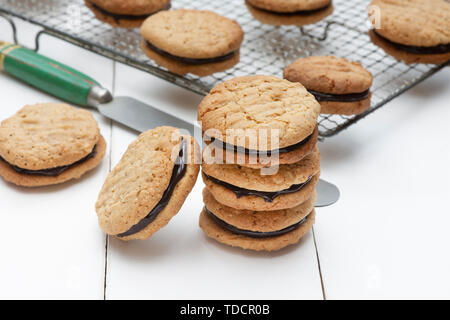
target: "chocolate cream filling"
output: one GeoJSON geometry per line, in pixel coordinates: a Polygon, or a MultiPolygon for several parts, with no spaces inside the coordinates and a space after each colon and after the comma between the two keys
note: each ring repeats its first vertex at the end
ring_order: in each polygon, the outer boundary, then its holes
{"type": "Polygon", "coordinates": [[[303,10],[291,12],[278,12],[260,8],[253,6],[255,8],[262,11],[272,14],[282,16],[302,16],[302,15],[306,16],[311,14],[318,13],[326,9],[331,6],[332,6],[332,2],[328,3],[328,4],[320,8],[315,9],[311,10],[303,10]]]}
{"type": "Polygon", "coordinates": [[[262,151],[260,150],[249,149],[224,142],[218,139],[210,137],[211,140],[214,145],[227,151],[244,154],[248,155],[263,156],[269,156],[269,157],[273,154],[283,154],[288,153],[300,148],[307,143],[311,139],[314,133],[298,143],[293,145],[275,150],[262,151]]]}
{"type": "Polygon", "coordinates": [[[274,199],[281,195],[294,193],[299,191],[303,188],[312,180],[312,176],[308,178],[308,180],[303,183],[299,184],[293,185],[289,188],[284,190],[273,192],[266,192],[262,191],[250,190],[238,187],[215,178],[210,176],[203,172],[207,179],[211,180],[213,182],[226,188],[231,191],[235,194],[238,199],[245,196],[257,196],[263,198],[267,202],[273,202],[274,199]]]}
{"type": "Polygon", "coordinates": [[[214,220],[216,224],[217,224],[224,229],[229,231],[235,234],[255,238],[265,238],[279,236],[283,235],[292,231],[296,229],[301,225],[307,221],[307,217],[303,218],[302,220],[295,224],[281,230],[269,232],[260,232],[240,229],[234,226],[227,223],[216,216],[210,211],[205,207],[204,208],[205,212],[214,220]]]}
{"type": "Polygon", "coordinates": [[[442,54],[449,53],[450,51],[450,43],[446,44],[442,44],[435,46],[429,47],[404,45],[396,42],[394,42],[382,36],[373,29],[372,28],[373,33],[378,37],[390,44],[399,50],[414,54],[442,54]]]}
{"type": "Polygon", "coordinates": [[[160,11],[167,10],[171,9],[171,5],[170,3],[163,8],[155,12],[143,15],[136,15],[122,14],[118,14],[112,13],[100,7],[91,1],[90,2],[90,3],[94,8],[100,12],[113,18],[117,21],[120,20],[141,20],[145,19],[154,14],[160,11]]]}
{"type": "Polygon", "coordinates": [[[355,102],[363,100],[369,97],[370,93],[370,89],[360,93],[342,94],[330,94],[316,91],[312,90],[308,90],[308,92],[315,96],[318,102],[319,101],[325,101],[346,102],[355,102]]]}
{"type": "Polygon", "coordinates": [[[195,65],[199,65],[211,63],[221,62],[232,58],[236,53],[236,51],[233,51],[225,55],[219,57],[198,59],[182,57],[173,55],[157,47],[147,40],[145,40],[146,46],[150,49],[156,52],[161,55],[176,61],[182,62],[188,64],[195,65]]]}
{"type": "Polygon", "coordinates": [[[85,157],[78,161],[72,164],[64,166],[62,166],[54,168],[38,170],[30,170],[21,168],[11,164],[7,162],[7,161],[0,157],[0,159],[4,161],[10,165],[15,171],[21,174],[34,175],[53,177],[57,177],[58,176],[69,169],[70,169],[92,158],[96,155],[96,147],[98,146],[94,146],[92,152],[85,157]]]}
{"type": "Polygon", "coordinates": [[[141,231],[146,228],[149,224],[155,220],[159,214],[168,204],[176,186],[178,183],[184,176],[186,172],[187,166],[185,158],[187,154],[186,152],[187,142],[183,138],[179,153],[174,166],[171,178],[169,184],[162,197],[156,206],[152,209],[150,213],[141,220],[127,231],[116,236],[119,237],[124,237],[132,235],[137,233],[141,231]]]}

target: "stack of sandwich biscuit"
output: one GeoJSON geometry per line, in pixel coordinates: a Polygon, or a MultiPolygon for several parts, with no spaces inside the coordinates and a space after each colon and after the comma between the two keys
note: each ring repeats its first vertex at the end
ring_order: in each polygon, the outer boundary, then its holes
{"type": "Polygon", "coordinates": [[[203,192],[204,208],[200,216],[200,226],[209,237],[228,245],[259,251],[263,250],[268,251],[277,250],[298,242],[312,227],[315,217],[314,206],[316,195],[315,189],[320,173],[320,156],[317,146],[317,122],[320,111],[320,105],[312,95],[299,83],[294,83],[271,76],[251,76],[232,79],[216,86],[204,99],[199,106],[198,119],[201,123],[207,145],[203,152],[202,176],[206,187],[203,192]]]}

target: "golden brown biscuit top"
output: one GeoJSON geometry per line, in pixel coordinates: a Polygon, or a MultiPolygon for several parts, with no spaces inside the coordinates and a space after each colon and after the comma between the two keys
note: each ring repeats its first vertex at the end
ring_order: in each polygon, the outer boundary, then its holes
{"type": "Polygon", "coordinates": [[[0,156],[9,163],[24,169],[33,170],[49,169],[72,164],[82,159],[92,152],[100,137],[100,133],[97,122],[89,111],[76,108],[66,104],[49,103],[45,104],[27,105],[12,117],[3,121],[0,126],[0,156]]]}
{"type": "Polygon", "coordinates": [[[181,10],[162,11],[148,18],[141,27],[142,37],[156,47],[175,56],[187,58],[200,59],[214,58],[223,56],[238,50],[243,40],[243,32],[239,24],[233,20],[224,17],[210,11],[179,9],[181,10]]]}
{"type": "Polygon", "coordinates": [[[330,94],[341,94],[360,93],[366,91],[371,87],[373,79],[372,74],[359,63],[349,61],[343,58],[339,58],[332,56],[314,56],[300,59],[299,59],[284,69],[284,78],[290,81],[302,83],[307,89],[330,94]]]}
{"type": "Polygon", "coordinates": [[[369,12],[370,18],[373,24],[379,23],[379,28],[377,27],[376,32],[382,36],[394,42],[411,46],[419,46],[432,47],[437,45],[450,43],[450,2],[445,0],[373,0],[369,7],[369,12]]]}
{"type": "Polygon", "coordinates": [[[312,134],[317,124],[320,106],[314,97],[299,83],[295,83],[272,76],[250,76],[232,79],[218,85],[203,99],[198,109],[198,119],[202,124],[202,130],[211,136],[232,144],[250,149],[267,150],[273,150],[297,144],[312,134]],[[250,137],[249,139],[239,139],[239,130],[245,130],[244,134],[250,137]],[[256,136],[258,148],[252,147],[251,136],[256,136]]]}

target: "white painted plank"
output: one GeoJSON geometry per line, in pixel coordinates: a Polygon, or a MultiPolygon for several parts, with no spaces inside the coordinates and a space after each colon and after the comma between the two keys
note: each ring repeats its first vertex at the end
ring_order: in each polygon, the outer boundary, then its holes
{"type": "MultiPolygon", "coordinates": [[[[108,261],[107,299],[232,299],[259,298],[288,299],[301,298],[322,299],[322,294],[312,234],[306,237],[300,245],[289,248],[278,253],[253,253],[227,247],[207,238],[198,226],[198,217],[203,205],[201,195],[203,184],[200,179],[179,214],[163,229],[146,241],[124,243],[116,239],[110,239],[108,261]]],[[[157,107],[161,107],[189,120],[196,119],[196,110],[200,97],[144,73],[119,65],[116,74],[116,94],[131,95],[157,107]]],[[[129,143],[136,138],[136,134],[126,129],[114,126],[112,158],[113,164],[117,163],[129,143]]]]}
{"type": "Polygon", "coordinates": [[[450,298],[450,205],[448,201],[450,194],[450,71],[446,69],[341,134],[321,144],[323,176],[334,182],[341,188],[342,197],[338,204],[332,207],[319,210],[315,229],[327,296],[332,299],[433,298],[450,298]]]}
{"type": "MultiPolygon", "coordinates": [[[[0,298],[5,299],[19,298],[32,299],[103,299],[104,257],[104,236],[98,228],[94,205],[99,190],[109,169],[109,155],[98,168],[76,182],[71,182],[58,186],[33,189],[20,188],[7,183],[0,179],[1,219],[0,245],[1,249],[0,280],[0,298]]],[[[88,73],[108,87],[112,84],[112,63],[101,57],[52,38],[43,37],[41,41],[42,53],[88,73]]],[[[25,105],[39,102],[58,101],[57,99],[34,89],[4,74],[0,74],[0,94],[1,100],[0,119],[4,119],[12,115],[25,105]]],[[[18,22],[20,40],[28,46],[34,46],[32,42],[36,29],[23,22],[18,22]]],[[[110,139],[110,121],[94,113],[102,132],[109,145],[110,139]]],[[[0,39],[11,40],[8,26],[0,18],[0,39]]]]}
{"type": "MultiPolygon", "coordinates": [[[[448,242],[449,206],[445,201],[450,192],[448,163],[450,159],[449,121],[450,117],[449,70],[445,70],[340,135],[321,144],[323,176],[338,184],[342,191],[342,200],[333,207],[319,210],[316,234],[328,298],[450,298],[450,289],[448,242]]],[[[201,209],[201,180],[179,214],[167,227],[145,242],[122,243],[116,240],[110,241],[108,285],[107,298],[321,298],[320,283],[311,235],[299,246],[274,255],[245,253],[237,249],[230,249],[207,239],[197,226],[198,213],[201,209]]],[[[107,159],[102,166],[77,183],[30,191],[15,187],[0,181],[0,197],[4,205],[0,211],[3,229],[0,236],[3,262],[0,266],[0,298],[101,298],[103,293],[103,236],[98,228],[93,205],[108,169],[107,159]]],[[[118,94],[128,94],[193,121],[200,98],[148,75],[119,65],[118,70],[118,94]]],[[[108,60],[58,41],[43,38],[42,52],[87,72],[108,86],[111,75],[108,60]]],[[[0,74],[1,119],[8,117],[25,104],[55,99],[28,87],[9,77],[0,74]]],[[[136,138],[136,134],[119,126],[113,126],[113,164],[117,163],[129,142],[136,138]]],[[[0,39],[9,39],[9,28],[0,18],[0,39]]],[[[109,141],[108,121],[97,115],[105,138],[109,141]]],[[[21,25],[20,35],[31,46],[32,33],[21,25]]]]}

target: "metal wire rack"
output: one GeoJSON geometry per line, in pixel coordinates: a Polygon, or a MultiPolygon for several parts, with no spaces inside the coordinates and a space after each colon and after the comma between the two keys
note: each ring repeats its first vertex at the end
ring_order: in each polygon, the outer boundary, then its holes
{"type": "Polygon", "coordinates": [[[381,107],[399,95],[441,69],[444,65],[406,65],[385,54],[383,50],[372,44],[367,33],[370,27],[367,18],[366,9],[370,0],[333,0],[334,13],[317,24],[302,27],[290,26],[277,27],[260,23],[252,17],[245,5],[245,0],[231,0],[225,2],[221,0],[172,0],[172,8],[208,9],[238,21],[244,30],[245,38],[241,51],[241,61],[232,69],[201,78],[193,75],[177,76],[158,66],[144,55],[140,48],[140,31],[114,28],[97,20],[82,0],[0,0],[0,14],[9,21],[16,39],[16,28],[14,23],[9,17],[14,16],[40,26],[44,29],[36,35],[36,51],[39,47],[39,40],[42,34],[54,36],[115,60],[145,71],[205,96],[215,84],[234,77],[253,74],[265,74],[281,76],[283,68],[298,58],[313,55],[334,55],[361,62],[374,76],[372,103],[370,110],[357,116],[321,115],[319,121],[320,138],[331,137],[381,107]]]}

